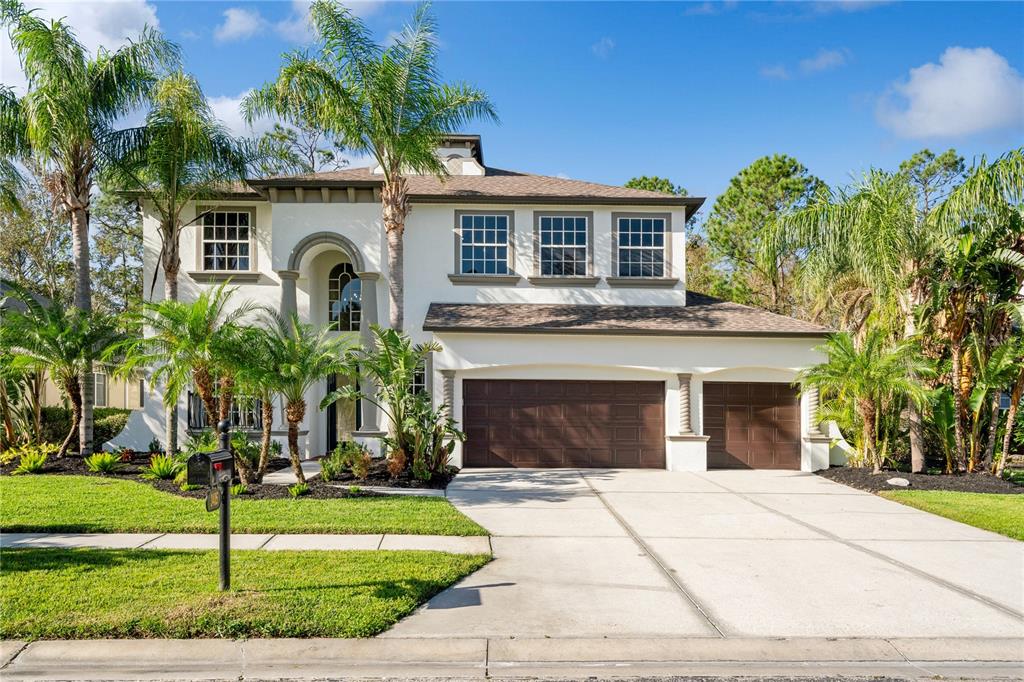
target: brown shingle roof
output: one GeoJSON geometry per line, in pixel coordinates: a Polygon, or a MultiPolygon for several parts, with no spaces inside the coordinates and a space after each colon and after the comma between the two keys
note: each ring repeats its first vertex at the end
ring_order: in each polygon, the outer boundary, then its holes
{"type": "Polygon", "coordinates": [[[818,325],[755,308],[717,299],[694,292],[687,292],[687,306],[570,305],[566,304],[487,304],[431,303],[423,325],[425,331],[490,332],[521,333],[695,336],[734,336],[823,337],[832,331],[818,325]]]}
{"type": "MultiPolygon", "coordinates": [[[[531,174],[488,167],[483,176],[463,175],[451,175],[442,180],[432,176],[415,175],[407,177],[412,201],[418,203],[439,203],[453,200],[475,203],[497,202],[630,204],[643,205],[686,206],[689,214],[695,213],[705,199],[698,197],[680,197],[652,191],[627,188],[556,177],[531,174]]],[[[372,168],[353,168],[335,171],[291,176],[279,176],[249,181],[256,188],[268,187],[373,186],[382,185],[382,175],[372,173],[372,168]]]]}

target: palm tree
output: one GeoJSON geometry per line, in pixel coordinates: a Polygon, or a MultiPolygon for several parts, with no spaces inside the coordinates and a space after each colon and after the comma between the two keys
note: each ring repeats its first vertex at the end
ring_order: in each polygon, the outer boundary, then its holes
{"type": "Polygon", "coordinates": [[[275,337],[268,329],[261,327],[247,327],[242,329],[235,350],[230,359],[238,391],[259,401],[261,408],[261,447],[259,460],[256,471],[252,475],[253,482],[261,483],[267,469],[272,442],[273,416],[273,401],[276,396],[280,375],[275,346],[275,337]]]}
{"type": "Polygon", "coordinates": [[[13,367],[47,372],[71,406],[71,427],[60,447],[58,457],[65,455],[78,431],[83,415],[80,376],[94,372],[94,359],[114,347],[123,338],[114,319],[100,313],[84,312],[75,308],[67,309],[56,300],[44,305],[24,289],[8,283],[12,293],[24,304],[24,310],[8,310],[4,314],[0,337],[2,344],[14,356],[13,367]]]}
{"type": "MultiPolygon", "coordinates": [[[[433,341],[414,345],[409,337],[393,329],[388,329],[373,325],[371,329],[374,336],[374,346],[370,348],[355,347],[350,350],[345,359],[345,372],[354,379],[350,385],[340,388],[325,397],[321,404],[321,410],[337,400],[366,400],[377,406],[388,418],[396,449],[406,456],[413,451],[412,444],[404,428],[407,420],[415,410],[415,397],[411,389],[417,372],[422,370],[429,354],[441,351],[441,346],[433,341]],[[369,392],[359,391],[357,382],[368,377],[376,390],[369,392]]],[[[411,458],[405,457],[410,464],[411,458]]]]}
{"type": "Polygon", "coordinates": [[[434,22],[427,4],[419,5],[410,24],[387,48],[377,45],[365,24],[335,0],[319,0],[311,6],[311,19],[320,37],[318,56],[298,52],[287,54],[277,80],[250,94],[243,102],[243,113],[250,122],[263,115],[275,115],[318,128],[353,151],[373,156],[383,175],[381,197],[383,226],[387,235],[390,327],[403,329],[403,234],[409,207],[406,174],[429,174],[444,178],[448,171],[435,152],[444,136],[479,118],[498,120],[493,106],[484,93],[471,85],[442,83],[436,68],[437,54],[434,22]]]}
{"type": "Polygon", "coordinates": [[[0,210],[19,213],[22,209],[18,195],[24,184],[24,179],[19,171],[15,161],[29,155],[26,137],[27,132],[19,101],[10,87],[0,86],[0,210]]]}
{"type": "Polygon", "coordinates": [[[270,309],[265,309],[265,324],[271,335],[269,350],[273,353],[271,366],[277,368],[278,372],[275,389],[284,398],[285,416],[288,426],[288,438],[289,456],[298,482],[306,482],[299,459],[298,440],[299,425],[305,417],[307,406],[305,398],[306,392],[319,381],[331,375],[345,371],[342,359],[350,343],[347,338],[330,333],[327,327],[317,328],[312,325],[302,323],[296,313],[286,316],[270,309]]]}
{"type": "MultiPolygon", "coordinates": [[[[221,412],[216,389],[217,382],[230,369],[227,359],[238,342],[238,322],[253,310],[252,304],[228,305],[234,290],[226,288],[226,282],[213,289],[202,291],[192,303],[169,300],[146,303],[136,321],[148,331],[146,335],[126,340],[115,349],[126,358],[118,373],[152,369],[152,381],[164,384],[164,406],[176,405],[183,390],[193,384],[202,402],[209,421],[219,430],[217,423],[221,412]]],[[[167,426],[168,452],[174,452],[177,447],[177,423],[168,421],[167,426]]],[[[246,465],[241,461],[239,468],[241,474],[246,465]]]]}
{"type": "Polygon", "coordinates": [[[820,388],[824,402],[846,403],[853,406],[859,418],[862,442],[866,458],[871,462],[875,473],[879,472],[884,462],[884,449],[880,450],[881,423],[885,413],[900,406],[907,399],[920,405],[927,397],[927,393],[914,377],[930,375],[931,370],[928,364],[923,360],[912,342],[903,341],[889,347],[887,335],[883,330],[875,328],[868,331],[859,346],[849,333],[833,334],[819,350],[828,355],[828,361],[801,372],[797,379],[802,385],[820,388]]]}
{"type": "MultiPolygon", "coordinates": [[[[158,234],[161,241],[160,263],[164,272],[164,297],[173,300],[178,298],[177,278],[180,267],[179,237],[184,226],[181,216],[184,209],[197,200],[213,198],[231,181],[244,179],[248,150],[233,138],[216,119],[195,78],[178,70],[162,79],[153,87],[150,110],[142,127],[121,132],[114,137],[112,154],[115,160],[106,170],[105,179],[114,186],[133,193],[148,204],[159,219],[158,234]]],[[[192,222],[202,220],[200,214],[192,222]]]]}
{"type": "MultiPolygon", "coordinates": [[[[156,79],[154,71],[159,65],[178,60],[177,48],[150,29],[144,30],[138,39],[113,52],[102,49],[92,58],[63,19],[47,22],[26,10],[18,0],[1,0],[0,5],[0,24],[6,27],[28,82],[27,93],[23,98],[0,97],[0,121],[11,120],[13,107],[17,107],[17,116],[24,124],[24,140],[39,166],[48,170],[49,183],[71,217],[75,271],[74,306],[85,312],[91,311],[89,235],[89,206],[97,170],[105,163],[104,151],[116,120],[144,103],[156,79]]],[[[92,440],[93,378],[90,370],[81,376],[82,412],[80,437],[82,452],[91,452],[92,440]]]]}
{"type": "MultiPolygon", "coordinates": [[[[814,292],[839,292],[840,300],[847,308],[841,317],[857,320],[856,330],[861,331],[868,317],[907,339],[916,333],[915,310],[927,297],[930,283],[925,272],[938,247],[939,238],[931,223],[921,224],[917,218],[916,194],[906,175],[873,170],[851,189],[824,195],[816,202],[782,220],[780,230],[808,249],[803,275],[805,287],[814,292]]],[[[919,408],[912,400],[908,405],[913,472],[923,471],[925,465],[922,423],[919,408]]],[[[774,239],[765,239],[766,244],[775,243],[774,239]]]]}

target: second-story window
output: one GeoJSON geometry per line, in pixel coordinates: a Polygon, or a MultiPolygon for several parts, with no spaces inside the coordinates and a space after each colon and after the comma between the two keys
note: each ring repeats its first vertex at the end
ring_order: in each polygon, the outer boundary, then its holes
{"type": "Polygon", "coordinates": [[[328,286],[329,300],[328,320],[331,331],[358,331],[360,327],[361,315],[361,283],[353,269],[351,263],[342,263],[335,266],[330,273],[328,286]]]}
{"type": "Polygon", "coordinates": [[[210,211],[203,216],[202,266],[205,271],[250,271],[251,227],[249,210],[241,211],[210,211]]]}
{"type": "Polygon", "coordinates": [[[665,248],[667,231],[667,220],[663,217],[641,216],[616,217],[618,277],[665,277],[666,265],[666,257],[665,248]]]}
{"type": "Polygon", "coordinates": [[[586,216],[552,216],[540,215],[539,220],[539,247],[540,275],[545,276],[587,276],[588,228],[586,216]]]}
{"type": "Polygon", "coordinates": [[[509,256],[509,218],[507,214],[460,214],[459,219],[460,274],[487,274],[506,275],[510,274],[509,256]]]}

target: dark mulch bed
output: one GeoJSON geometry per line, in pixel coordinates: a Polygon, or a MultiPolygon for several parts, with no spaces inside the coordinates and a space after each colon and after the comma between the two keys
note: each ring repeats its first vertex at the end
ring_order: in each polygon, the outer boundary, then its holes
{"type": "Polygon", "coordinates": [[[434,477],[428,481],[423,481],[414,477],[409,469],[398,477],[393,479],[388,472],[386,460],[373,460],[370,470],[366,478],[358,479],[350,474],[345,474],[336,480],[336,483],[349,485],[431,489],[445,489],[458,472],[458,468],[449,465],[443,474],[434,477]]]}
{"type": "Polygon", "coordinates": [[[962,492],[1009,494],[1024,494],[1024,486],[986,474],[962,474],[954,475],[932,474],[916,474],[894,471],[884,471],[874,475],[870,468],[833,467],[826,470],[816,472],[818,475],[849,486],[874,493],[885,490],[937,490],[962,492]],[[894,477],[903,478],[910,481],[910,487],[905,487],[890,485],[886,481],[894,477]]]}
{"type": "MultiPolygon", "coordinates": [[[[427,488],[444,489],[459,471],[456,467],[449,467],[444,476],[428,481],[415,480],[410,471],[395,479],[391,479],[386,467],[386,462],[375,460],[366,479],[355,479],[350,473],[335,481],[323,481],[319,477],[306,481],[310,491],[303,498],[326,499],[375,496],[382,494],[359,489],[364,486],[407,488],[427,488]]],[[[116,472],[109,474],[89,472],[81,455],[70,453],[62,459],[52,458],[48,460],[43,471],[35,475],[72,475],[95,476],[132,480],[147,484],[158,490],[183,497],[204,498],[207,489],[183,490],[171,480],[150,480],[142,477],[143,467],[148,465],[151,456],[147,453],[138,453],[128,461],[124,461],[116,472]]],[[[245,499],[291,499],[287,485],[250,484],[241,496],[245,499]]],[[[289,458],[279,457],[268,461],[268,473],[290,468],[291,464],[289,458]]],[[[15,462],[0,467],[0,475],[10,475],[16,467],[15,462]]]]}

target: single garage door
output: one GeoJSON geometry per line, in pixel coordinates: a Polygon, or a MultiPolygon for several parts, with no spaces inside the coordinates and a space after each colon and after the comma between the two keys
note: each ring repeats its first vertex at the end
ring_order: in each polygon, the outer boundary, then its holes
{"type": "Polygon", "coordinates": [[[797,390],[785,383],[703,382],[703,414],[704,432],[708,437],[708,468],[800,469],[800,412],[797,390]]]}
{"type": "Polygon", "coordinates": [[[578,467],[665,468],[664,382],[488,380],[463,380],[463,426],[467,439],[463,447],[465,466],[500,467],[578,467]]]}

